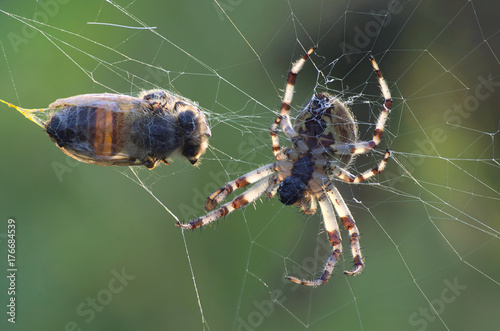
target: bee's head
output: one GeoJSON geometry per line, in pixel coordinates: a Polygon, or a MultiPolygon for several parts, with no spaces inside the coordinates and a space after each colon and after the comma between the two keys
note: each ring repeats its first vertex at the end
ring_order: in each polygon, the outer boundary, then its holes
{"type": "Polygon", "coordinates": [[[182,131],[180,135],[184,140],[184,142],[181,151],[182,155],[186,157],[193,165],[197,163],[201,155],[204,154],[208,146],[208,139],[211,135],[211,131],[205,116],[199,109],[191,107],[186,107],[186,109],[180,112],[178,115],[179,124],[182,131]]]}

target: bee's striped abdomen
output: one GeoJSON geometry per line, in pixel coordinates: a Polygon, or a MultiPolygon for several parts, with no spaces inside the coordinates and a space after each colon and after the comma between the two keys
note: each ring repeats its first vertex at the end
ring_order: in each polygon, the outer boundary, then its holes
{"type": "Polygon", "coordinates": [[[93,158],[97,161],[115,156],[121,152],[123,143],[122,134],[124,116],[123,112],[107,108],[88,106],[69,106],[54,114],[52,117],[45,125],[46,130],[49,135],[60,147],[77,156],[83,156],[93,158]]]}
{"type": "MultiPolygon", "coordinates": [[[[107,157],[116,155],[120,152],[122,145],[122,135],[120,129],[124,126],[122,125],[123,117],[123,112],[113,111],[101,108],[94,108],[94,114],[95,118],[93,128],[89,128],[89,136],[93,143],[93,149],[95,154],[107,157]]],[[[93,121],[89,121],[90,125],[93,121]]],[[[90,113],[88,117],[92,116],[90,113]]]]}

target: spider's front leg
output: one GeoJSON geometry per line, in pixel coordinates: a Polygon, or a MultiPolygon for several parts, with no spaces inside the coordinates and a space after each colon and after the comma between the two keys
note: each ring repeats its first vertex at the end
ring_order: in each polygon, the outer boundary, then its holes
{"type": "Polygon", "coordinates": [[[272,163],[259,168],[244,175],[240,177],[235,180],[229,182],[223,187],[222,187],[210,195],[207,199],[205,205],[205,209],[209,211],[213,210],[217,205],[236,189],[244,187],[248,185],[256,182],[272,174],[276,171],[276,164],[272,163]]]}
{"type": "Polygon", "coordinates": [[[246,191],[242,194],[238,196],[231,201],[223,205],[219,208],[210,212],[203,216],[191,221],[188,223],[183,223],[177,222],[176,226],[182,229],[188,230],[192,230],[209,224],[227,215],[235,210],[239,209],[253,202],[259,198],[266,190],[269,186],[269,179],[265,178],[246,191]]]}
{"type": "Polygon", "coordinates": [[[372,55],[369,58],[372,64],[374,70],[378,78],[380,88],[384,98],[384,102],[383,107],[377,120],[372,140],[350,144],[335,144],[330,146],[336,154],[352,154],[354,155],[367,153],[379,145],[384,131],[385,124],[388,118],[391,108],[393,102],[389,88],[380,70],[378,65],[372,55]]]}
{"type": "Polygon", "coordinates": [[[280,114],[271,127],[271,135],[273,146],[273,153],[278,160],[282,160],[284,158],[280,155],[279,142],[277,132],[278,125],[281,125],[284,133],[292,142],[300,152],[304,153],[308,150],[307,146],[298,135],[293,128],[289,116],[296,78],[303,67],[306,61],[315,50],[317,46],[314,46],[307,51],[299,60],[294,63],[287,76],[287,82],[280,112],[280,114]]]}

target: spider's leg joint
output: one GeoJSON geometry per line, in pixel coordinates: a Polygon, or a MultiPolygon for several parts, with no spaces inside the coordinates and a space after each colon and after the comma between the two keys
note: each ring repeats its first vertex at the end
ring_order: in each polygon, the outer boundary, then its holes
{"type": "Polygon", "coordinates": [[[233,191],[233,189],[231,185],[224,185],[226,186],[222,187],[215,192],[207,198],[205,205],[205,210],[210,211],[214,209],[220,202],[222,199],[233,191]]]}
{"type": "Polygon", "coordinates": [[[341,241],[339,232],[336,230],[332,231],[328,231],[327,233],[328,233],[329,240],[332,246],[336,246],[341,244],[341,241]]]}
{"type": "Polygon", "coordinates": [[[185,224],[181,223],[178,221],[176,222],[176,226],[181,229],[186,230],[193,230],[198,227],[201,226],[200,220],[199,218],[195,220],[185,224]],[[197,223],[200,223],[200,225],[197,225],[197,223]]]}
{"type": "MultiPolygon", "coordinates": [[[[235,209],[238,209],[248,204],[250,202],[243,196],[238,196],[231,202],[231,206],[235,209]]],[[[224,213],[224,217],[226,214],[228,213],[224,213]]]]}
{"type": "Polygon", "coordinates": [[[355,276],[359,274],[362,270],[364,268],[364,264],[360,256],[358,255],[354,257],[355,268],[353,270],[349,271],[344,271],[344,274],[350,276],[355,276]]]}
{"type": "MultiPolygon", "coordinates": [[[[353,216],[348,215],[340,217],[342,222],[343,222],[345,228],[350,231],[350,230],[354,228],[355,223],[352,217],[353,216]]],[[[339,202],[337,201],[336,201],[337,203],[339,202]]],[[[358,237],[357,235],[356,238],[358,237]]]]}
{"type": "Polygon", "coordinates": [[[318,47],[317,43],[316,45],[312,46],[303,57],[304,60],[306,60],[318,47]]]}

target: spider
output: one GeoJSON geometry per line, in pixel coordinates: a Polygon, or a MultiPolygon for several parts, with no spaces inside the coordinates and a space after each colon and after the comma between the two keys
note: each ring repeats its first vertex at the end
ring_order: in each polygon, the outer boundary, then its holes
{"type": "Polygon", "coordinates": [[[348,232],[354,268],[343,273],[347,275],[357,275],[362,271],[364,264],[360,249],[358,228],[344,200],[333,182],[336,178],[348,183],[359,183],[382,172],[391,153],[388,149],[383,158],[376,167],[355,175],[346,170],[357,155],[366,153],[374,149],[380,142],[392,102],[390,91],[374,58],[370,55],[369,59],[378,78],[379,85],[384,98],[384,105],[377,120],[372,140],[366,141],[358,141],[358,131],[355,118],[350,109],[339,98],[326,93],[317,93],[300,112],[292,126],[289,113],[297,75],[310,55],[315,51],[316,47],[312,47],[303,57],[293,64],[288,76],[280,113],[270,128],[273,152],[276,162],[263,166],[229,182],[208,197],[204,208],[210,212],[203,216],[184,224],[177,222],[177,226],[182,229],[193,229],[207,225],[254,201],[264,194],[271,199],[277,192],[280,200],[284,205],[297,205],[306,214],[315,214],[318,203],[322,212],[324,225],[332,247],[332,251],[324,266],[323,271],[319,278],[312,280],[301,279],[293,276],[284,276],[294,283],[311,286],[318,286],[327,282],[342,251],[339,227],[335,217],[334,209],[348,232]],[[214,210],[217,205],[236,189],[245,187],[256,182],[256,184],[229,202],[214,210]],[[280,147],[278,129],[280,125],[284,133],[291,141],[293,147],[280,147]]]}

